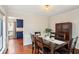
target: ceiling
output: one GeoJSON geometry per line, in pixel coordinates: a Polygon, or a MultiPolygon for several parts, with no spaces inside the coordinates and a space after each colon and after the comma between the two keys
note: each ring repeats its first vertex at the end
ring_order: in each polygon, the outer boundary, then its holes
{"type": "Polygon", "coordinates": [[[6,8],[6,11],[9,16],[13,14],[29,14],[29,13],[37,15],[50,16],[56,15],[64,12],[70,11],[74,9],[79,8],[79,6],[77,5],[51,5],[51,8],[49,12],[47,12],[44,10],[42,5],[4,5],[6,6],[2,6],[6,8]]]}

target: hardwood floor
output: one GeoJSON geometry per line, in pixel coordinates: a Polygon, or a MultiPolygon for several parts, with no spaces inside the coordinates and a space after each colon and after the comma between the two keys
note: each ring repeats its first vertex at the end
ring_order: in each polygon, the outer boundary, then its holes
{"type": "Polygon", "coordinates": [[[27,46],[23,46],[23,40],[21,39],[10,39],[9,41],[8,50],[7,54],[32,54],[32,45],[27,46]]]}
{"type": "MultiPolygon", "coordinates": [[[[23,40],[21,39],[10,39],[9,41],[7,54],[32,54],[32,45],[27,46],[23,46],[23,40]]],[[[75,54],[79,54],[79,49],[76,49],[75,52],[75,54]]]]}

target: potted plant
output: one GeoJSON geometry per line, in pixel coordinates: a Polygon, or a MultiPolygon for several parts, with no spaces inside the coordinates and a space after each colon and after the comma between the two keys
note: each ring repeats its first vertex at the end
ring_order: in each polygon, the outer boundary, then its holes
{"type": "Polygon", "coordinates": [[[48,28],[45,29],[46,36],[50,36],[50,34],[52,31],[52,29],[48,28]]]}

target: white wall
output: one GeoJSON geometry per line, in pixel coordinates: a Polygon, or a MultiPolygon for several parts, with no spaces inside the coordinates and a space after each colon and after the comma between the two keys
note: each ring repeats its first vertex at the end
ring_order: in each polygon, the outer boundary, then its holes
{"type": "MultiPolygon", "coordinates": [[[[72,30],[72,37],[74,37],[79,36],[79,9],[74,9],[76,10],[69,11],[55,16],[50,17],[50,22],[49,20],[50,28],[54,29],[52,30],[55,31],[55,24],[57,23],[68,22],[72,22],[72,27],[73,25],[72,30]]],[[[76,46],[76,48],[78,48],[79,50],[79,39],[76,46]]]]}
{"type": "Polygon", "coordinates": [[[43,32],[46,27],[47,29],[48,25],[48,21],[47,17],[43,16],[30,15],[28,17],[27,15],[24,19],[24,45],[32,44],[31,43],[30,35],[29,34],[36,31],[40,31],[43,32]]]}
{"type": "MultiPolygon", "coordinates": [[[[63,14],[59,14],[51,17],[43,16],[37,14],[37,15],[30,13],[23,13],[17,12],[19,13],[15,12],[16,13],[12,12],[8,13],[9,17],[10,16],[16,17],[24,19],[24,29],[23,27],[24,33],[24,45],[26,45],[31,44],[30,33],[36,31],[42,31],[47,27],[49,27],[53,29],[54,32],[55,30],[55,25],[56,23],[67,22],[72,22],[73,26],[72,33],[72,37],[78,36],[79,35],[78,31],[79,33],[79,26],[78,28],[79,20],[79,9],[75,9],[75,10],[70,11],[62,13],[63,14]]],[[[76,48],[79,48],[79,40],[78,40],[76,48]]]]}
{"type": "Polygon", "coordinates": [[[17,13],[11,13],[7,14],[9,15],[16,18],[16,19],[19,18],[23,19],[24,21],[24,28],[23,29],[24,33],[23,31],[24,35],[24,40],[23,41],[24,45],[28,45],[32,43],[31,41],[30,34],[31,33],[36,31],[40,31],[43,32],[46,27],[47,29],[48,25],[48,17],[40,15],[36,14],[38,15],[30,13],[24,13],[20,14],[16,12],[17,13]]]}

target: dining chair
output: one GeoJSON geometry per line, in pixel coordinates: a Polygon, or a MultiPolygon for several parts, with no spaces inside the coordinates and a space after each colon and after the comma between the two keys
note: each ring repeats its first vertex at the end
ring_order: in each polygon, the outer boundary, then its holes
{"type": "Polygon", "coordinates": [[[78,38],[78,37],[74,38],[73,38],[69,41],[68,46],[70,48],[66,48],[65,46],[54,51],[57,53],[60,54],[74,54],[76,45],[78,38]],[[73,41],[74,41],[74,42],[73,43],[73,41]]]}
{"type": "Polygon", "coordinates": [[[31,34],[32,44],[32,54],[35,53],[36,54],[37,53],[37,49],[36,38],[34,34],[31,34]]]}
{"type": "Polygon", "coordinates": [[[50,32],[50,38],[53,37],[55,38],[55,32],[50,32]]]}
{"type": "Polygon", "coordinates": [[[66,33],[61,33],[51,32],[50,37],[50,38],[53,37],[58,40],[60,40],[65,41],[66,39],[66,33]]]}
{"type": "Polygon", "coordinates": [[[79,37],[74,38],[72,38],[76,40],[72,43],[74,43],[72,47],[71,51],[74,55],[75,51],[75,49],[78,38],[79,37]]]}
{"type": "Polygon", "coordinates": [[[42,38],[37,36],[36,38],[36,42],[38,47],[38,53],[41,54],[49,54],[51,51],[49,48],[44,46],[46,44],[43,43],[43,39],[42,38]]]}
{"type": "Polygon", "coordinates": [[[36,36],[37,35],[41,35],[41,32],[34,32],[36,36]]]}

